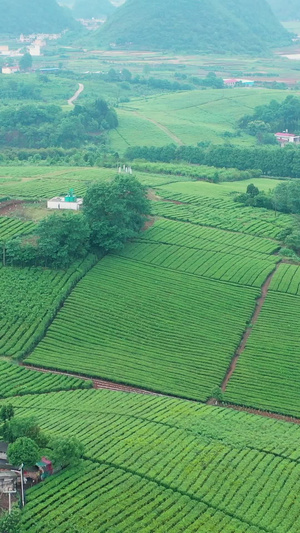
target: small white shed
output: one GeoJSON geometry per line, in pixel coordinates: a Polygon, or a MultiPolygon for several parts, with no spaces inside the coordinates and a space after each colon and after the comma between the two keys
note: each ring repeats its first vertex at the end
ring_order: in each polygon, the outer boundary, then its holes
{"type": "Polygon", "coordinates": [[[63,197],[55,197],[47,201],[47,208],[50,209],[60,209],[75,210],[79,210],[82,206],[83,202],[83,198],[77,198],[74,194],[74,190],[72,189],[71,188],[67,196],[63,197]]]}

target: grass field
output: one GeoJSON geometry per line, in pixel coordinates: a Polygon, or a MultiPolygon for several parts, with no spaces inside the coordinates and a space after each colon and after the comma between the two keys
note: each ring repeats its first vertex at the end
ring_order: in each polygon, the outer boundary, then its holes
{"type": "MultiPolygon", "coordinates": [[[[251,114],[256,106],[269,103],[273,99],[281,101],[286,98],[288,92],[261,88],[251,89],[236,88],[238,89],[210,89],[151,96],[144,98],[133,99],[118,110],[120,125],[116,132],[112,132],[111,141],[113,149],[122,152],[128,145],[154,145],[158,146],[171,143],[194,144],[204,141],[215,143],[226,143],[225,131],[234,132],[239,118],[246,114],[251,114]],[[162,132],[162,126],[166,131],[162,132]]],[[[240,137],[234,137],[230,139],[231,143],[242,145],[253,145],[257,141],[253,137],[244,134],[240,137]]]]}
{"type": "Polygon", "coordinates": [[[66,533],[66,523],[69,531],[147,533],[171,531],[177,533],[298,533],[300,525],[299,482],[299,427],[243,413],[166,398],[90,390],[25,396],[11,399],[17,415],[35,416],[45,432],[51,435],[71,436],[75,434],[85,446],[85,460],[73,469],[67,469],[28,491],[21,532],[43,533],[66,533]]]}

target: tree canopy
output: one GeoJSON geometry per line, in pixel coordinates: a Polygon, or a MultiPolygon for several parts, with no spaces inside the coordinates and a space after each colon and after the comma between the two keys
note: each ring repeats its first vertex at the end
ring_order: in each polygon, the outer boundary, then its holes
{"type": "Polygon", "coordinates": [[[150,214],[150,205],[146,195],[146,189],[133,176],[117,176],[112,183],[95,183],[88,190],[84,200],[84,212],[91,229],[91,244],[106,251],[118,249],[123,246],[126,241],[135,237],[144,225],[148,214],[150,214]]]}
{"type": "Polygon", "coordinates": [[[84,452],[84,448],[83,444],[74,437],[69,438],[56,438],[51,441],[50,446],[52,449],[51,458],[55,466],[59,466],[64,467],[78,463],[84,452]]]}
{"type": "Polygon", "coordinates": [[[250,134],[255,135],[260,132],[279,132],[287,130],[292,133],[296,133],[300,132],[300,98],[293,95],[288,95],[282,103],[275,100],[272,100],[269,104],[255,107],[253,115],[246,115],[239,120],[239,126],[250,134]]]}
{"type": "Polygon", "coordinates": [[[71,14],[70,10],[60,7],[55,0],[0,0],[0,10],[1,14],[0,25],[0,33],[18,35],[21,33],[30,34],[35,32],[44,33],[56,33],[68,28],[76,28],[77,24],[71,14]]]}
{"type": "Polygon", "coordinates": [[[9,105],[0,111],[0,146],[10,146],[22,148],[44,148],[54,146],[68,148],[82,146],[87,140],[98,144],[105,142],[105,132],[118,126],[117,113],[101,98],[83,105],[76,105],[74,109],[66,114],[59,105],[23,104],[18,107],[9,105]]]}
{"type": "Polygon", "coordinates": [[[39,458],[39,448],[35,442],[31,439],[27,437],[20,437],[13,443],[9,445],[7,453],[10,463],[17,466],[23,463],[24,465],[31,466],[35,465],[39,458]]]}

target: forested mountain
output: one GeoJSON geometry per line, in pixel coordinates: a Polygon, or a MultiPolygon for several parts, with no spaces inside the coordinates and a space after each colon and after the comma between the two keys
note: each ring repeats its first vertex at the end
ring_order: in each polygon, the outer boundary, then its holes
{"type": "Polygon", "coordinates": [[[269,3],[273,11],[278,18],[283,21],[300,20],[300,0],[287,0],[285,3],[281,0],[268,0],[269,3]]]}
{"type": "Polygon", "coordinates": [[[125,4],[118,8],[99,31],[98,36],[98,42],[105,45],[115,43],[120,46],[125,46],[140,49],[160,49],[197,50],[205,52],[259,53],[264,52],[270,48],[289,41],[288,35],[276,18],[266,0],[200,0],[128,0],[125,4]]]}
{"type": "Polygon", "coordinates": [[[73,14],[75,18],[81,18],[86,19],[97,18],[110,15],[116,9],[109,0],[76,0],[74,4],[73,10],[73,14]]]}
{"type": "Polygon", "coordinates": [[[39,32],[54,33],[59,32],[65,29],[74,27],[76,23],[69,10],[58,5],[55,0],[0,0],[0,33],[11,34],[17,35],[21,33],[28,34],[34,32],[39,32]]]}

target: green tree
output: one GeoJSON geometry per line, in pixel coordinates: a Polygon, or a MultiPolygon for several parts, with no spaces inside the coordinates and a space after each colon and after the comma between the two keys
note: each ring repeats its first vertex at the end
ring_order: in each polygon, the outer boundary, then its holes
{"type": "Polygon", "coordinates": [[[9,512],[4,512],[0,517],[0,533],[19,533],[20,529],[19,528],[21,513],[20,509],[15,505],[12,508],[11,514],[7,513],[9,512]]]}
{"type": "Polygon", "coordinates": [[[56,438],[49,444],[53,451],[51,455],[52,461],[55,466],[60,466],[65,467],[71,465],[77,464],[83,455],[84,451],[84,445],[74,437],[69,438],[56,438]]]}
{"type": "Polygon", "coordinates": [[[31,53],[26,52],[20,59],[19,64],[20,69],[25,71],[31,69],[32,67],[33,62],[32,57],[30,54],[31,53]]]}
{"type": "Polygon", "coordinates": [[[38,253],[43,263],[59,267],[66,267],[72,263],[77,258],[83,257],[87,254],[89,247],[90,228],[86,219],[82,214],[68,213],[54,214],[42,220],[37,228],[38,242],[38,253]]]}
{"type": "Polygon", "coordinates": [[[259,189],[253,184],[249,184],[247,188],[247,194],[249,194],[249,195],[254,197],[255,196],[259,194],[259,189]]]}
{"type": "Polygon", "coordinates": [[[15,442],[18,438],[23,437],[27,437],[36,442],[40,446],[45,446],[48,440],[43,433],[42,433],[37,421],[34,417],[14,417],[13,419],[5,423],[2,432],[5,439],[9,442],[15,442]]]}
{"type": "Polygon", "coordinates": [[[22,464],[26,465],[31,466],[35,465],[39,458],[39,448],[35,442],[31,439],[27,437],[20,437],[13,443],[9,445],[7,453],[8,454],[8,458],[11,464],[16,465],[22,464]]]}
{"type": "Polygon", "coordinates": [[[84,213],[89,223],[91,230],[91,239],[92,245],[107,251],[121,248],[127,240],[134,238],[141,231],[150,212],[150,204],[146,194],[146,189],[133,176],[118,176],[110,183],[95,183],[88,190],[84,199],[84,213]]]}
{"type": "Polygon", "coordinates": [[[14,409],[11,403],[7,405],[3,405],[0,411],[0,417],[3,422],[4,422],[8,421],[12,419],[14,415],[14,409]]]}

